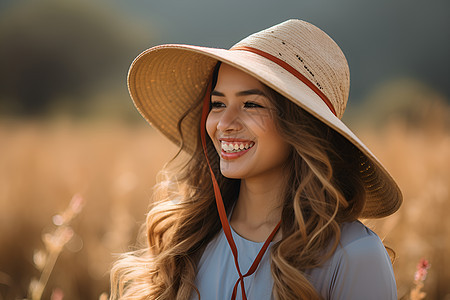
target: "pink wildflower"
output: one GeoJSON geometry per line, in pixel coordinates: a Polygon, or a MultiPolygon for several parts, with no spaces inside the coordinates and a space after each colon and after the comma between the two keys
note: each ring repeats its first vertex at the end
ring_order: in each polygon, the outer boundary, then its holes
{"type": "Polygon", "coordinates": [[[417,267],[417,269],[415,273],[415,281],[419,281],[423,282],[426,278],[428,269],[429,269],[431,265],[430,264],[427,259],[421,259],[418,264],[417,267]]]}
{"type": "Polygon", "coordinates": [[[57,288],[53,290],[51,296],[51,300],[63,300],[64,296],[64,294],[62,290],[58,288],[57,288]]]}
{"type": "Polygon", "coordinates": [[[71,200],[71,201],[69,205],[70,209],[76,214],[80,213],[84,205],[84,199],[81,195],[77,194],[75,194],[71,200]]]}

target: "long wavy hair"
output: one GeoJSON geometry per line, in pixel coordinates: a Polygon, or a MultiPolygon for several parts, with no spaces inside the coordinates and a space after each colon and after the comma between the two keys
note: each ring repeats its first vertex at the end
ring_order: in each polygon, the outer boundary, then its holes
{"type": "MultiPolygon", "coordinates": [[[[334,252],[338,245],[340,237],[340,224],[358,219],[363,208],[365,199],[364,189],[359,175],[360,151],[340,135],[294,103],[268,87],[270,101],[275,109],[273,117],[279,133],[285,141],[291,145],[290,162],[286,168],[289,184],[284,188],[281,227],[282,238],[270,248],[272,277],[274,281],[273,292],[275,299],[322,299],[307,278],[306,272],[323,264],[334,252]]],[[[165,170],[164,177],[156,187],[152,206],[147,216],[146,231],[147,242],[143,249],[123,254],[111,269],[111,299],[187,299],[196,294],[200,296],[195,284],[198,263],[206,246],[220,232],[221,226],[215,202],[213,186],[199,139],[196,149],[182,166],[177,166],[176,172],[165,170]]],[[[220,187],[226,209],[229,213],[239,194],[240,180],[226,178],[220,173],[219,158],[211,140],[207,137],[207,152],[220,187]]],[[[198,111],[202,104],[200,101],[186,111],[185,116],[198,111]]],[[[182,136],[183,117],[177,125],[182,136]]],[[[214,73],[213,84],[217,81],[218,65],[214,73]]],[[[200,119],[196,130],[200,132],[200,119]]],[[[185,149],[182,143],[179,154],[185,149]]]]}

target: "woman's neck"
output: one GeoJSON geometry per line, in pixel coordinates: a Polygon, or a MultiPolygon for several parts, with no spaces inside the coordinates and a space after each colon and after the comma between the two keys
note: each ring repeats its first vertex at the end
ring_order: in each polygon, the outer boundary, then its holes
{"type": "Polygon", "coordinates": [[[265,241],[281,218],[282,206],[282,192],[284,188],[284,180],[283,176],[271,177],[270,180],[252,179],[242,179],[241,182],[239,196],[233,211],[230,223],[234,230],[243,237],[256,242],[260,242],[265,241]]]}

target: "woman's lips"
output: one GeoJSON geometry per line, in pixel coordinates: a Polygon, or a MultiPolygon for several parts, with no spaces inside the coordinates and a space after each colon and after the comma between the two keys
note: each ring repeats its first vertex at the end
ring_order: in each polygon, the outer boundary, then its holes
{"type": "Polygon", "coordinates": [[[220,140],[221,148],[221,157],[224,159],[228,160],[235,159],[243,155],[249,151],[255,144],[255,142],[247,140],[227,139],[222,139],[220,140]]]}

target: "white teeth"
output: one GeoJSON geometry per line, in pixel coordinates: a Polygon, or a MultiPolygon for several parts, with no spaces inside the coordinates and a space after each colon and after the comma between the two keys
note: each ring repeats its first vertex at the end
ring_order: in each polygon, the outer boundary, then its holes
{"type": "Polygon", "coordinates": [[[253,142],[247,143],[234,143],[221,142],[221,146],[223,151],[230,153],[237,152],[251,148],[254,144],[253,142]]]}

